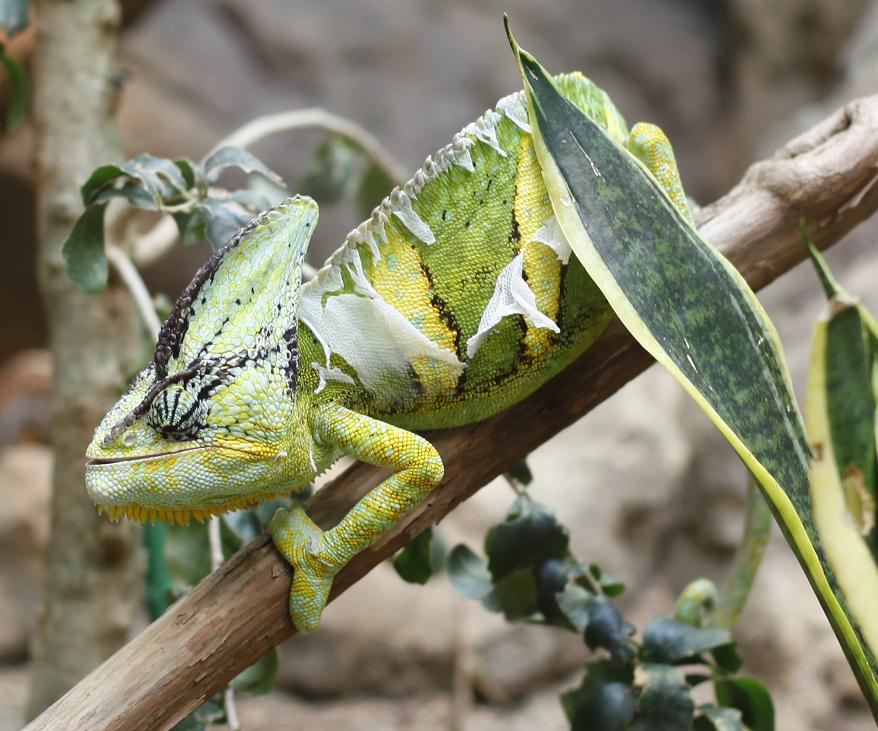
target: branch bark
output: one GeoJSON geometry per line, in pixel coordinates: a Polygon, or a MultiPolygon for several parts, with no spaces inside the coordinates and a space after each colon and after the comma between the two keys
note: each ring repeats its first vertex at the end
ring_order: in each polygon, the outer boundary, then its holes
{"type": "MultiPolygon", "coordinates": [[[[266,651],[295,632],[286,612],[291,573],[266,537],[260,537],[215,572],[29,726],[29,730],[56,728],[146,729],[167,728],[185,716],[266,651]]],[[[753,166],[730,193],[701,212],[699,220],[704,237],[728,255],[755,290],[764,286],[805,258],[797,228],[799,216],[807,215],[814,240],[825,249],[878,208],[878,99],[877,95],[851,103],[768,159],[753,166]]],[[[333,599],[413,538],[522,457],[603,401],[650,365],[651,359],[618,324],[613,324],[581,359],[529,398],[508,411],[480,423],[430,435],[447,466],[444,483],[395,530],[352,561],[336,578],[333,599]]],[[[323,528],[333,524],[377,481],[375,469],[357,464],[311,499],[308,511],[323,528]]]]}
{"type": "Polygon", "coordinates": [[[34,109],[39,279],[46,310],[55,377],[52,406],[54,463],[51,538],[41,606],[32,648],[33,670],[27,713],[33,718],[127,641],[142,592],[142,576],[137,525],[112,525],[100,519],[85,492],[83,454],[97,420],[111,406],[135,365],[139,347],[139,323],[127,292],[114,284],[98,298],[80,292],[64,271],[60,249],[81,209],[79,186],[99,164],[122,156],[114,121],[118,84],[114,63],[119,13],[115,0],[42,0],[36,3],[37,24],[34,57],[34,109]]]}

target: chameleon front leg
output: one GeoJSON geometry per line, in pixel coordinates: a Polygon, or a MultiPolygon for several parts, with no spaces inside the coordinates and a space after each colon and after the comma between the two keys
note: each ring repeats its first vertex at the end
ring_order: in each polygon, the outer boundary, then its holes
{"type": "Polygon", "coordinates": [[[319,407],[313,420],[312,427],[315,438],[367,463],[392,469],[394,473],[363,497],[333,529],[324,532],[309,518],[300,505],[291,510],[279,509],[270,523],[270,532],[277,548],[294,569],[289,608],[292,619],[299,632],[316,630],[335,574],[356,555],[371,545],[399,521],[441,481],[444,471],[441,459],[431,444],[417,435],[337,405],[319,407]]]}
{"type": "Polygon", "coordinates": [[[638,123],[631,129],[626,145],[627,149],[644,164],[689,223],[695,225],[691,209],[684,191],[671,144],[664,132],[658,126],[648,123],[638,123]]]}

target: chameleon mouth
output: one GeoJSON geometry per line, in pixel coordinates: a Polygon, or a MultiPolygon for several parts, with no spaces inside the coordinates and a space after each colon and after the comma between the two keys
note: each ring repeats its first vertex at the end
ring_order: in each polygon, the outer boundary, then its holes
{"type": "Polygon", "coordinates": [[[108,458],[86,458],[85,465],[89,468],[115,464],[145,462],[157,459],[174,456],[187,452],[202,450],[207,447],[200,445],[199,446],[187,447],[167,452],[155,453],[147,455],[129,457],[127,456],[108,458]]]}
{"type": "Polygon", "coordinates": [[[224,513],[251,507],[261,502],[282,497],[287,497],[289,493],[262,493],[251,496],[232,496],[229,501],[222,504],[208,506],[201,508],[172,509],[152,508],[135,504],[123,505],[116,505],[105,503],[96,503],[98,515],[106,514],[112,522],[119,522],[123,517],[144,524],[149,523],[153,525],[157,522],[173,525],[179,525],[188,526],[193,519],[201,524],[213,517],[224,513]]]}

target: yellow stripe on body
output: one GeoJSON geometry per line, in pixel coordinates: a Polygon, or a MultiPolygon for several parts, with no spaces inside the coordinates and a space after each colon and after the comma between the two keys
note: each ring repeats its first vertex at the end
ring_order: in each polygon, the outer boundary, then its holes
{"type": "MultiPolygon", "coordinates": [[[[458,348],[459,333],[451,326],[448,315],[443,316],[443,303],[436,297],[416,246],[411,243],[411,233],[392,221],[386,227],[387,242],[381,248],[381,257],[377,262],[373,262],[368,276],[374,288],[388,304],[402,314],[424,335],[442,348],[460,356],[458,348]]],[[[427,395],[437,396],[455,390],[461,372],[427,355],[413,357],[411,365],[427,395]]],[[[365,247],[361,252],[365,257],[365,247]]]]}
{"type": "MultiPolygon", "coordinates": [[[[519,150],[519,167],[517,175],[514,208],[515,219],[518,225],[519,240],[524,252],[524,271],[528,284],[534,293],[536,304],[539,310],[557,323],[560,306],[560,296],[562,265],[554,251],[544,243],[532,241],[533,237],[553,212],[544,184],[530,135],[522,135],[519,150]]],[[[546,349],[557,343],[558,335],[548,328],[535,326],[525,321],[526,330],[523,339],[523,354],[527,359],[545,357],[546,349]]]]}

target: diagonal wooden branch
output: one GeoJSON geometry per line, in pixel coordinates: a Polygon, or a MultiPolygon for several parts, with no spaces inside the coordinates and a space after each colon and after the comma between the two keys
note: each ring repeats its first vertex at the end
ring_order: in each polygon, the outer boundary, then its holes
{"type": "MultiPolygon", "coordinates": [[[[295,632],[286,613],[291,572],[264,536],[252,542],[27,727],[31,730],[65,728],[138,729],[166,728],[184,717],[257,658],[295,632]]],[[[806,257],[798,235],[798,217],[807,216],[814,241],[826,249],[878,208],[878,99],[878,95],[851,103],[765,161],[755,164],[729,194],[702,211],[698,219],[704,236],[732,259],[755,290],[763,287],[806,257]]],[[[355,559],[336,579],[333,598],[512,464],[599,404],[650,365],[651,360],[622,328],[614,324],[582,358],[537,393],[509,411],[475,425],[430,435],[446,463],[443,485],[398,528],[355,559]]],[[[377,471],[357,464],[310,500],[309,511],[324,528],[331,525],[376,482],[377,471]]]]}

